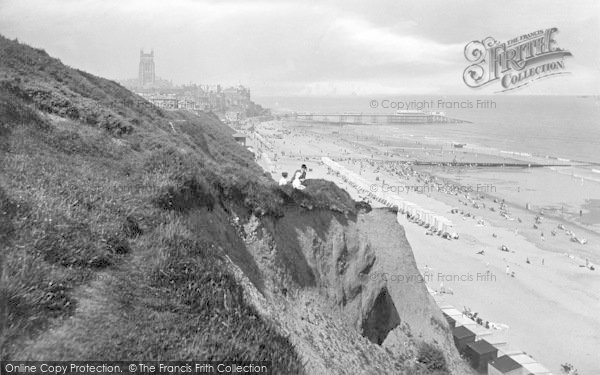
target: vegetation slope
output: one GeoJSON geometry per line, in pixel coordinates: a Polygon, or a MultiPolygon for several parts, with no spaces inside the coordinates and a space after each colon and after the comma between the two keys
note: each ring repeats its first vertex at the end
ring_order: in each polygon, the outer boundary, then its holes
{"type": "Polygon", "coordinates": [[[262,283],[229,222],[228,205],[235,204],[259,215],[276,213],[281,200],[271,181],[254,162],[251,154],[231,140],[231,132],[211,114],[198,116],[182,112],[164,112],[115,83],[66,66],[43,51],[0,37],[0,276],[0,359],[142,359],[271,360],[279,373],[302,373],[302,366],[292,345],[243,300],[241,288],[228,271],[224,247],[257,285],[262,283]]]}

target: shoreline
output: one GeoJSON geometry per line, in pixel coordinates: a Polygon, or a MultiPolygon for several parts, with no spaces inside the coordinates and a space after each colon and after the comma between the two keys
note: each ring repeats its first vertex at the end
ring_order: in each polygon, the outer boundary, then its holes
{"type": "MultiPolygon", "coordinates": [[[[509,350],[519,349],[530,354],[553,372],[558,373],[560,363],[571,362],[583,373],[594,373],[600,370],[593,358],[592,349],[600,346],[600,338],[593,337],[589,332],[600,330],[600,321],[596,313],[599,307],[600,273],[581,268],[587,255],[596,265],[598,257],[594,250],[600,242],[600,235],[592,229],[546,213],[538,229],[533,228],[536,212],[526,210],[517,203],[506,199],[505,206],[513,220],[509,220],[499,214],[499,204],[492,201],[502,199],[502,192],[491,194],[483,193],[484,197],[476,202],[485,202],[487,208],[473,208],[472,204],[460,205],[461,195],[448,194],[441,192],[419,193],[411,192],[397,195],[452,220],[460,236],[459,240],[448,241],[436,236],[427,236],[424,228],[409,222],[404,223],[406,234],[420,269],[427,267],[444,275],[474,275],[488,271],[497,276],[494,283],[445,280],[444,287],[453,290],[454,294],[444,294],[439,297],[439,305],[467,306],[491,321],[500,322],[511,327],[507,334],[509,350]],[[587,235],[590,243],[583,245],[571,243],[563,230],[554,237],[549,233],[560,223],[577,232],[587,235]],[[507,279],[504,271],[507,265],[516,273],[516,277],[507,279]],[[450,214],[452,208],[458,208],[470,216],[450,214]],[[504,243],[512,251],[504,253],[498,249],[504,243]],[[585,354],[571,348],[589,348],[585,354]],[[546,233],[543,241],[539,234],[541,229],[546,233]],[[483,249],[486,255],[476,254],[483,249]],[[491,205],[496,211],[488,210],[491,205]]],[[[261,151],[269,158],[259,158],[259,163],[277,179],[279,171],[293,171],[303,163],[309,164],[309,178],[324,178],[333,181],[357,199],[362,199],[352,188],[327,172],[327,168],[320,164],[320,156],[328,156],[375,184],[413,185],[420,184],[414,175],[407,179],[387,173],[381,165],[392,164],[390,157],[394,152],[388,151],[401,145],[414,147],[414,142],[394,139],[388,142],[378,142],[376,135],[360,137],[355,134],[334,134],[331,129],[289,126],[284,128],[291,133],[279,138],[263,131],[259,125],[262,136],[269,140],[271,151],[264,147],[261,151]]],[[[441,149],[429,149],[421,143],[418,153],[430,157],[441,149]]],[[[438,280],[428,283],[432,290],[440,289],[438,280]]],[[[265,124],[270,128],[282,125],[265,124]]],[[[427,175],[431,171],[418,171],[427,175]]],[[[446,152],[446,158],[453,154],[446,152]]]]}

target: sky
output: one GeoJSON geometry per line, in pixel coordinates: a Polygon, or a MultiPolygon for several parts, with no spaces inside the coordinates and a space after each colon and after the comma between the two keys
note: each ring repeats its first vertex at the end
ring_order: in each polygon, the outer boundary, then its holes
{"type": "Polygon", "coordinates": [[[43,49],[66,64],[111,79],[137,78],[140,49],[154,50],[157,75],[176,84],[188,83],[234,85],[241,84],[250,87],[253,93],[264,96],[319,96],[401,94],[463,95],[495,93],[501,88],[498,83],[477,89],[468,88],[463,81],[463,72],[469,64],[464,55],[465,44],[491,36],[502,42],[539,29],[559,28],[555,38],[558,46],[571,52],[573,56],[565,60],[566,74],[537,81],[519,90],[515,94],[600,95],[600,1],[530,0],[477,1],[473,0],[389,1],[341,1],[235,0],[213,1],[191,0],[0,0],[0,35],[43,49]]]}

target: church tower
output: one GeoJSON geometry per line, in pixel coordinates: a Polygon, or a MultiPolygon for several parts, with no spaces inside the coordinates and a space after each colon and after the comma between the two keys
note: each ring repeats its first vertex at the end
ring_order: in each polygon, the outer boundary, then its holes
{"type": "Polygon", "coordinates": [[[148,54],[143,52],[143,48],[140,52],[140,56],[139,71],[138,77],[140,86],[153,85],[155,82],[155,67],[153,57],[154,57],[153,50],[148,54]]]}

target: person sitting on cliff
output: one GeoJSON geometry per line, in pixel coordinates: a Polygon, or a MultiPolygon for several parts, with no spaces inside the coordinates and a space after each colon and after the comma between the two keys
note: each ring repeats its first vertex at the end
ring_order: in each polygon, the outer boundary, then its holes
{"type": "Polygon", "coordinates": [[[307,167],[306,164],[302,164],[300,169],[299,169],[294,172],[292,179],[292,183],[295,176],[298,173],[300,173],[300,178],[299,178],[301,182],[305,182],[304,181],[306,178],[307,167]]]}
{"type": "Polygon", "coordinates": [[[293,188],[300,190],[304,190],[305,188],[300,179],[301,173],[300,171],[297,171],[294,176],[292,183],[293,188]]]}
{"type": "Polygon", "coordinates": [[[282,172],[282,176],[279,181],[279,186],[283,186],[287,185],[288,181],[287,179],[288,175],[288,173],[286,172],[282,172]]]}
{"type": "Polygon", "coordinates": [[[306,164],[302,164],[300,169],[295,171],[294,174],[294,175],[299,172],[300,174],[300,181],[303,182],[306,178],[307,167],[306,164]]]}

